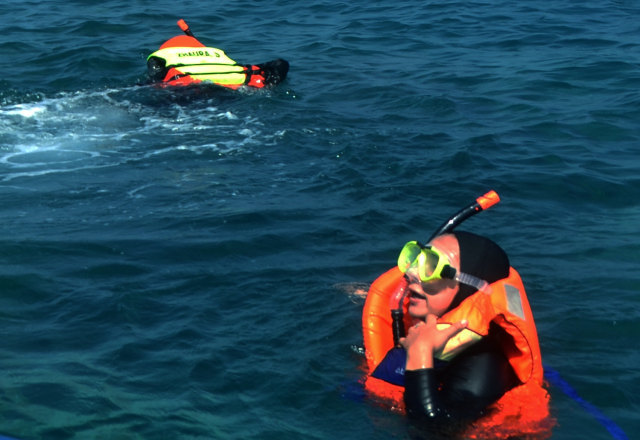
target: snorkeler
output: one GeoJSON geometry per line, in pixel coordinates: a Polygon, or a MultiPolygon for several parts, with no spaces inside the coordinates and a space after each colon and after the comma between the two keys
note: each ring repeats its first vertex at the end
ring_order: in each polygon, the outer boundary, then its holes
{"type": "Polygon", "coordinates": [[[278,59],[257,65],[239,64],[225,54],[222,50],[206,46],[196,39],[186,23],[181,19],[178,24],[185,34],[171,38],[147,58],[148,74],[152,81],[165,85],[176,86],[181,86],[205,83],[210,83],[233,89],[245,86],[256,88],[262,88],[278,84],[285,80],[289,69],[289,64],[286,60],[278,59]]]}
{"type": "Polygon", "coordinates": [[[443,226],[425,245],[413,240],[404,246],[398,259],[398,266],[384,274],[371,286],[363,314],[365,345],[370,371],[365,387],[375,395],[394,399],[419,426],[432,432],[452,434],[465,431],[469,425],[483,426],[484,431],[495,429],[491,436],[498,438],[500,429],[537,429],[530,422],[544,421],[548,414],[548,394],[542,387],[543,372],[536,328],[523,285],[518,274],[511,266],[505,251],[490,239],[473,233],[453,230],[457,223],[483,209],[480,207],[443,226]],[[393,337],[389,336],[392,330],[381,317],[388,312],[394,317],[393,337]],[[504,419],[518,422],[520,426],[505,428],[504,419]]]}

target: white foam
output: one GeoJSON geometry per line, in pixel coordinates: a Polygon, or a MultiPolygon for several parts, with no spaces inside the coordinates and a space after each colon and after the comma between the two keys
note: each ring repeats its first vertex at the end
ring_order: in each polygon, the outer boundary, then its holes
{"type": "Polygon", "coordinates": [[[114,166],[126,161],[137,160],[178,151],[189,151],[197,154],[213,150],[222,154],[259,143],[264,127],[254,116],[242,117],[218,103],[214,98],[195,99],[192,103],[158,102],[158,90],[141,87],[132,88],[69,92],[42,99],[38,102],[13,104],[0,107],[0,164],[3,180],[95,167],[114,166]]]}
{"type": "Polygon", "coordinates": [[[19,104],[2,111],[0,113],[9,116],[14,115],[18,115],[27,118],[31,118],[38,114],[42,113],[46,110],[44,106],[36,105],[19,104]]]}

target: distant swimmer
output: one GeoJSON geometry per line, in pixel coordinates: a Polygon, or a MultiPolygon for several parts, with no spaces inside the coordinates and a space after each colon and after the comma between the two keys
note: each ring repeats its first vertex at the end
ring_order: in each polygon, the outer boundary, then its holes
{"type": "Polygon", "coordinates": [[[520,276],[511,266],[505,251],[490,239],[473,233],[453,230],[462,220],[500,201],[495,192],[489,192],[447,222],[424,244],[414,240],[405,244],[399,256],[397,266],[379,277],[370,287],[363,313],[363,329],[369,372],[364,385],[371,394],[389,402],[397,408],[403,408],[416,427],[436,435],[463,435],[472,438],[509,438],[513,436],[539,434],[544,437],[553,425],[548,409],[549,395],[543,387],[543,368],[535,323],[520,276]]]}
{"type": "Polygon", "coordinates": [[[148,74],[152,81],[171,86],[182,86],[203,83],[211,83],[228,88],[235,89],[245,86],[256,88],[262,88],[276,85],[285,80],[289,69],[289,63],[285,60],[279,59],[255,65],[249,65],[239,64],[225,54],[222,50],[211,47],[207,47],[195,38],[185,21],[181,19],[177,23],[186,35],[175,36],[167,41],[156,51],[147,57],[148,74]]]}

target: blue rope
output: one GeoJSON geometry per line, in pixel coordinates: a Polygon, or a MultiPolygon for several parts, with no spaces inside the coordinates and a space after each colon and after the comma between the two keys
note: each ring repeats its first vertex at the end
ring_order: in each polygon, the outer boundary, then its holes
{"type": "Polygon", "coordinates": [[[605,415],[596,407],[582,398],[573,387],[562,378],[558,372],[544,365],[544,377],[554,386],[560,388],[562,392],[574,400],[581,406],[591,415],[599,421],[616,440],[630,440],[624,432],[619,426],[605,415]]]}
{"type": "MultiPolygon", "coordinates": [[[[559,388],[563,393],[575,401],[601,424],[604,426],[614,439],[619,440],[630,440],[626,434],[619,426],[600,411],[597,407],[583,399],[571,385],[563,379],[557,371],[547,366],[544,366],[544,375],[548,382],[555,387],[559,388]]],[[[354,401],[363,401],[365,394],[364,389],[361,383],[353,382],[347,382],[343,384],[342,396],[354,401]]],[[[5,440],[1,436],[0,440],[5,440]]]]}

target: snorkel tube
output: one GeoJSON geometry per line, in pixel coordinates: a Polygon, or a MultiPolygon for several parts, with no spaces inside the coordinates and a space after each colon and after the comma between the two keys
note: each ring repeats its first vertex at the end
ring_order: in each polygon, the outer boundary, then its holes
{"type": "MultiPolygon", "coordinates": [[[[498,195],[493,189],[478,198],[455,214],[438,228],[428,239],[427,243],[431,241],[436,237],[440,235],[452,232],[458,225],[470,217],[497,204],[500,200],[498,195]]],[[[390,298],[390,306],[392,318],[392,328],[394,344],[396,347],[400,347],[400,338],[405,337],[403,305],[405,297],[407,293],[407,282],[403,279],[390,298]]]]}
{"type": "Polygon", "coordinates": [[[470,217],[482,211],[487,209],[501,201],[498,195],[495,191],[491,190],[461,210],[440,226],[441,227],[435,231],[427,241],[428,242],[435,238],[437,236],[450,232],[461,223],[470,217]]]}

